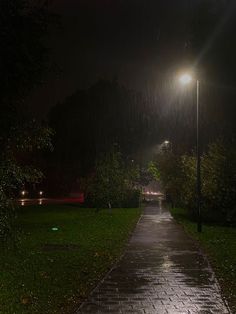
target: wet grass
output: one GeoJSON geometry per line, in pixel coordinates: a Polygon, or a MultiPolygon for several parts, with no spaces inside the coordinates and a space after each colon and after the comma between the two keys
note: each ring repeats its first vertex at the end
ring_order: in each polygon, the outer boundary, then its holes
{"type": "Polygon", "coordinates": [[[134,227],[140,215],[141,209],[124,209],[102,210],[96,214],[94,209],[86,209],[63,205],[49,205],[47,206],[30,206],[20,210],[17,221],[17,227],[19,231],[20,240],[17,244],[17,247],[1,251],[0,268],[0,313],[4,314],[63,313],[72,313],[88,292],[109,269],[114,262],[120,255],[131,231],[134,227]]]}
{"type": "Polygon", "coordinates": [[[220,284],[222,289],[223,294],[226,298],[232,310],[232,313],[236,313],[236,228],[220,226],[215,224],[203,224],[203,233],[198,233],[196,230],[196,223],[195,223],[188,219],[186,212],[182,209],[178,208],[173,208],[175,209],[170,209],[173,217],[184,226],[185,230],[193,237],[198,240],[200,244],[208,256],[215,271],[220,284]]]}

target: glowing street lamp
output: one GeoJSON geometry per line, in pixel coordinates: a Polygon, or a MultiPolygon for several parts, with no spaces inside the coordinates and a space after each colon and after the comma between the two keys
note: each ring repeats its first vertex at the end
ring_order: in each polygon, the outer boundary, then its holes
{"type": "Polygon", "coordinates": [[[190,83],[192,80],[193,79],[191,75],[187,73],[183,74],[179,77],[179,80],[182,85],[186,85],[190,83]]]}
{"type": "MultiPolygon", "coordinates": [[[[196,138],[196,142],[197,146],[196,155],[197,160],[196,167],[196,174],[197,202],[197,210],[198,218],[197,227],[197,231],[200,232],[202,231],[202,227],[201,208],[201,165],[200,150],[199,145],[200,147],[199,134],[199,86],[200,84],[198,79],[196,79],[196,102],[197,118],[196,125],[197,123],[196,138]]],[[[186,85],[192,82],[193,81],[193,77],[188,73],[184,73],[186,74],[182,74],[179,78],[179,80],[182,85],[186,85]]]]}

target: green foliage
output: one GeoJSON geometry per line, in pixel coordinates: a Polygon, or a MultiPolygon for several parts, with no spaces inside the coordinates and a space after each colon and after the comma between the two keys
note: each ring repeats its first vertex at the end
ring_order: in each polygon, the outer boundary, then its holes
{"type": "MultiPolygon", "coordinates": [[[[227,145],[220,141],[210,144],[207,151],[201,158],[202,190],[202,206],[203,216],[205,220],[211,220],[228,222],[232,222],[236,221],[236,209],[235,205],[236,197],[236,151],[233,145],[227,145]]],[[[183,198],[184,202],[183,204],[193,211],[195,207],[196,193],[196,156],[187,155],[182,157],[182,168],[185,179],[183,186],[183,198]]]]}
{"type": "Polygon", "coordinates": [[[203,204],[205,207],[206,214],[209,214],[211,219],[215,216],[220,220],[228,222],[236,222],[236,150],[232,142],[228,145],[226,145],[221,141],[217,141],[209,146],[208,152],[202,156],[202,168],[203,184],[202,188],[203,200],[203,204]]]}
{"type": "MultiPolygon", "coordinates": [[[[214,221],[230,222],[232,223],[236,221],[236,151],[233,143],[227,144],[220,140],[209,145],[208,150],[201,156],[202,207],[203,219],[214,221]]],[[[159,171],[161,180],[163,183],[166,193],[170,195],[173,203],[188,208],[189,213],[194,216],[196,212],[196,158],[195,154],[187,154],[180,156],[175,155],[171,152],[165,152],[160,154],[155,162],[156,167],[159,171]]]]}
{"type": "Polygon", "coordinates": [[[148,171],[153,179],[158,181],[159,180],[161,175],[160,174],[159,169],[158,169],[153,161],[151,161],[150,163],[149,161],[148,167],[148,171]]]}
{"type": "Polygon", "coordinates": [[[135,188],[135,183],[137,179],[138,181],[139,171],[136,166],[130,166],[126,167],[122,159],[121,153],[115,149],[113,149],[107,153],[102,155],[97,161],[95,169],[95,173],[89,189],[89,193],[93,203],[97,208],[106,207],[121,207],[124,203],[127,204],[130,197],[129,193],[133,194],[132,193],[135,188]]]}
{"type": "Polygon", "coordinates": [[[102,207],[104,206],[113,207],[113,204],[116,204],[122,201],[124,194],[124,176],[121,157],[119,152],[112,151],[102,156],[97,162],[96,167],[96,172],[92,188],[92,197],[97,207],[102,207]]]}
{"type": "Polygon", "coordinates": [[[152,168],[156,167],[156,172],[158,175],[158,177],[162,183],[164,188],[167,195],[170,199],[173,205],[181,203],[182,199],[182,193],[180,193],[180,189],[181,189],[183,185],[184,179],[181,166],[181,160],[180,156],[176,155],[171,151],[167,150],[163,150],[157,157],[157,158],[152,164],[152,168]]]}
{"type": "Polygon", "coordinates": [[[10,130],[11,137],[8,137],[7,141],[2,141],[1,143],[2,151],[0,155],[0,241],[5,242],[9,237],[13,231],[12,226],[14,219],[14,208],[12,200],[17,190],[26,183],[38,183],[43,177],[43,173],[38,169],[33,166],[28,164],[29,155],[40,149],[45,149],[52,148],[51,143],[51,139],[52,131],[49,129],[34,125],[34,128],[30,123],[30,127],[24,125],[24,127],[10,130]]]}
{"type": "Polygon", "coordinates": [[[188,154],[181,156],[181,163],[180,168],[181,166],[182,175],[184,179],[182,183],[182,189],[180,192],[182,196],[182,204],[189,209],[190,212],[193,217],[195,213],[196,195],[196,157],[193,155],[186,155],[188,154]]]}
{"type": "Polygon", "coordinates": [[[18,151],[27,152],[25,151],[31,152],[34,150],[40,150],[47,149],[52,151],[53,149],[51,139],[55,132],[51,128],[42,125],[38,123],[34,120],[28,122],[20,125],[18,125],[11,129],[11,138],[8,142],[8,147],[12,149],[17,149],[18,151]]]}
{"type": "Polygon", "coordinates": [[[2,150],[0,156],[0,187],[6,198],[11,198],[14,193],[14,191],[27,182],[30,183],[34,183],[39,182],[43,175],[41,171],[32,166],[27,163],[28,159],[31,159],[32,155],[39,150],[46,149],[52,149],[51,138],[53,133],[51,129],[37,125],[34,123],[34,128],[31,124],[22,126],[22,128],[12,129],[10,133],[12,137],[8,137],[6,142],[1,141],[1,146],[2,150]]]}

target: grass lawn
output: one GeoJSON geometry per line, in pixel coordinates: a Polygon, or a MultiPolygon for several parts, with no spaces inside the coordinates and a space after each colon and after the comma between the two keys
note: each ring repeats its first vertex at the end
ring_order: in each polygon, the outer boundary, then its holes
{"type": "Polygon", "coordinates": [[[108,270],[121,253],[124,246],[141,213],[141,209],[124,209],[102,210],[96,214],[94,209],[84,209],[70,205],[49,205],[45,206],[31,206],[19,209],[17,221],[17,227],[20,231],[20,242],[15,249],[2,250],[0,262],[0,314],[38,313],[42,314],[51,313],[72,313],[73,311],[88,292],[108,270]],[[53,227],[59,229],[53,232],[53,227]]]}
{"type": "Polygon", "coordinates": [[[224,295],[226,298],[232,310],[232,313],[236,313],[236,228],[219,226],[220,225],[212,224],[203,225],[203,232],[199,234],[196,231],[196,223],[191,222],[187,217],[184,210],[175,208],[170,210],[174,218],[183,225],[186,231],[192,236],[199,241],[204,250],[207,254],[216,273],[224,295]]]}

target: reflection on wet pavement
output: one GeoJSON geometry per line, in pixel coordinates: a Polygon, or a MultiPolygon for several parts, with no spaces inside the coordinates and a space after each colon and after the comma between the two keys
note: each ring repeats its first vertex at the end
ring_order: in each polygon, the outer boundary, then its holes
{"type": "Polygon", "coordinates": [[[209,314],[218,313],[222,314],[226,313],[230,313],[223,301],[213,272],[206,258],[198,249],[190,238],[186,236],[181,227],[174,222],[169,212],[163,208],[154,206],[146,208],[143,215],[137,226],[124,255],[116,266],[104,279],[96,289],[92,292],[87,301],[83,303],[77,313],[142,313],[150,314],[154,313],[159,314],[196,313],[209,314]]]}

